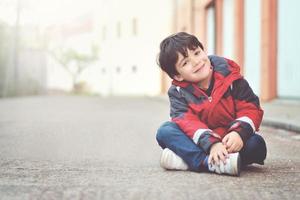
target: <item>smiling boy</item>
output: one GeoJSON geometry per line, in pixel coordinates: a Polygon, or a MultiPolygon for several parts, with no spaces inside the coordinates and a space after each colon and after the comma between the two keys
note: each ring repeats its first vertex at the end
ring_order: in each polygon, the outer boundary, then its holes
{"type": "Polygon", "coordinates": [[[200,172],[206,171],[237,176],[240,174],[241,165],[246,165],[254,163],[263,164],[266,157],[266,145],[264,139],[257,133],[263,116],[263,110],[261,109],[258,97],[254,94],[247,81],[241,76],[239,66],[231,60],[222,57],[214,56],[207,56],[202,45],[195,36],[189,34],[184,32],[181,32],[168,37],[161,42],[158,63],[162,70],[166,72],[173,81],[168,93],[170,102],[170,110],[171,122],[166,122],[158,129],[156,137],[158,143],[163,149],[160,163],[163,168],[170,170],[188,170],[200,172]]]}

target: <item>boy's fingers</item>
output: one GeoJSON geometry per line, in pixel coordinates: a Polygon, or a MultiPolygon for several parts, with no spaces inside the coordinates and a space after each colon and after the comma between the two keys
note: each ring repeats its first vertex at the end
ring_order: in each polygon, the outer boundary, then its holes
{"type": "Polygon", "coordinates": [[[228,153],[226,149],[223,151],[223,153],[225,157],[225,160],[228,156],[228,153]]]}
{"type": "Polygon", "coordinates": [[[237,152],[239,149],[239,145],[237,144],[233,144],[232,147],[231,152],[237,152]]]}
{"type": "Polygon", "coordinates": [[[224,164],[226,160],[226,159],[223,153],[224,152],[220,152],[218,155],[220,159],[224,164]]]}
{"type": "Polygon", "coordinates": [[[227,134],[222,140],[222,142],[225,146],[227,142],[229,138],[229,137],[227,134]]]}
{"type": "Polygon", "coordinates": [[[220,162],[218,154],[216,154],[214,158],[215,163],[218,165],[220,165],[220,162]]]}
{"type": "Polygon", "coordinates": [[[222,152],[225,157],[227,157],[228,153],[227,149],[224,149],[222,152]]]}
{"type": "Polygon", "coordinates": [[[231,145],[229,149],[228,148],[228,152],[233,153],[233,152],[235,149],[235,145],[231,145]]]}
{"type": "Polygon", "coordinates": [[[223,151],[224,156],[227,158],[228,156],[228,152],[225,148],[223,151]]]}
{"type": "Polygon", "coordinates": [[[210,164],[212,160],[212,155],[209,155],[208,160],[208,164],[210,164]]]}
{"type": "Polygon", "coordinates": [[[240,144],[237,150],[238,151],[240,151],[242,149],[243,145],[244,144],[240,144]]]}
{"type": "Polygon", "coordinates": [[[226,148],[231,148],[233,143],[233,141],[229,139],[226,144],[226,148]]]}
{"type": "Polygon", "coordinates": [[[240,144],[238,144],[235,149],[236,152],[239,151],[240,147],[240,144]]]}
{"type": "Polygon", "coordinates": [[[231,153],[233,153],[235,150],[236,146],[234,144],[232,145],[228,148],[228,152],[231,153]]]}

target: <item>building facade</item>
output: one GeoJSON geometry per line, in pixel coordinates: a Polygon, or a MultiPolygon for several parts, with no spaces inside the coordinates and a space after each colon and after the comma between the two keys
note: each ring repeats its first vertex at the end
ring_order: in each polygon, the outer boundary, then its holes
{"type": "Polygon", "coordinates": [[[150,1],[130,0],[125,1],[119,0],[109,0],[111,1],[101,0],[101,6],[94,12],[97,20],[96,31],[100,47],[100,53],[99,62],[100,72],[98,78],[100,82],[97,86],[97,92],[102,95],[113,95],[117,96],[122,95],[145,95],[152,96],[160,94],[161,90],[161,72],[155,61],[158,53],[160,40],[173,32],[173,0],[154,0],[150,1]]]}
{"type": "MultiPolygon", "coordinates": [[[[300,15],[297,9],[300,5],[300,2],[296,0],[173,0],[176,8],[174,16],[175,24],[175,31],[186,31],[195,34],[204,44],[208,54],[215,54],[233,59],[241,66],[243,74],[250,83],[255,93],[258,94],[263,101],[267,101],[278,98],[300,99],[300,87],[297,82],[300,78],[300,60],[297,59],[297,53],[300,48],[300,42],[298,36],[300,32],[300,28],[296,24],[296,20],[300,15]]],[[[162,78],[162,92],[165,93],[170,82],[165,75],[162,78]]]]}

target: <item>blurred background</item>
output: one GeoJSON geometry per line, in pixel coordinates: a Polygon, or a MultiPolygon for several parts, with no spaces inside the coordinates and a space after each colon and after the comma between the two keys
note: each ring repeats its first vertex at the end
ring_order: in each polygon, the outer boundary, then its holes
{"type": "Polygon", "coordinates": [[[159,44],[162,39],[175,32],[184,31],[194,34],[204,43],[208,54],[215,54],[235,60],[242,68],[242,72],[249,82],[255,92],[265,101],[276,99],[300,99],[300,88],[298,82],[300,78],[300,61],[296,58],[300,47],[300,29],[296,21],[300,16],[296,9],[300,7],[300,1],[294,0],[140,0],[0,0],[0,97],[22,96],[27,95],[74,94],[109,96],[154,96],[166,94],[170,81],[166,75],[162,73],[156,63],[156,58],[159,51],[159,44]]]}
{"type": "Polygon", "coordinates": [[[300,59],[297,59],[300,48],[300,26],[296,24],[300,16],[300,0],[0,0],[0,199],[178,199],[235,199],[299,199],[300,139],[300,59]],[[165,37],[180,31],[185,31],[196,35],[204,45],[207,53],[226,57],[235,61],[241,66],[242,73],[250,83],[253,90],[261,98],[264,116],[260,132],[267,142],[268,154],[265,167],[251,166],[245,170],[243,178],[238,180],[222,176],[217,183],[214,175],[189,173],[167,173],[159,167],[161,149],[157,143],[155,135],[160,124],[169,119],[169,102],[166,94],[171,81],[160,69],[156,62],[160,43],[165,37]]]}

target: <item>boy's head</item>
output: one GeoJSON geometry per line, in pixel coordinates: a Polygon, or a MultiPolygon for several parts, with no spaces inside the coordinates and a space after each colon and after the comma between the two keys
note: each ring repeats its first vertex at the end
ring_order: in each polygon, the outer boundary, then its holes
{"type": "Polygon", "coordinates": [[[180,54],[184,57],[188,57],[188,50],[194,50],[200,47],[203,51],[204,49],[202,43],[193,35],[184,32],[180,32],[175,34],[174,34],[164,39],[160,44],[160,51],[158,61],[158,63],[162,70],[166,72],[169,76],[169,77],[173,79],[175,75],[179,75],[178,70],[176,70],[176,66],[175,66],[178,60],[179,54],[180,54]]]}

